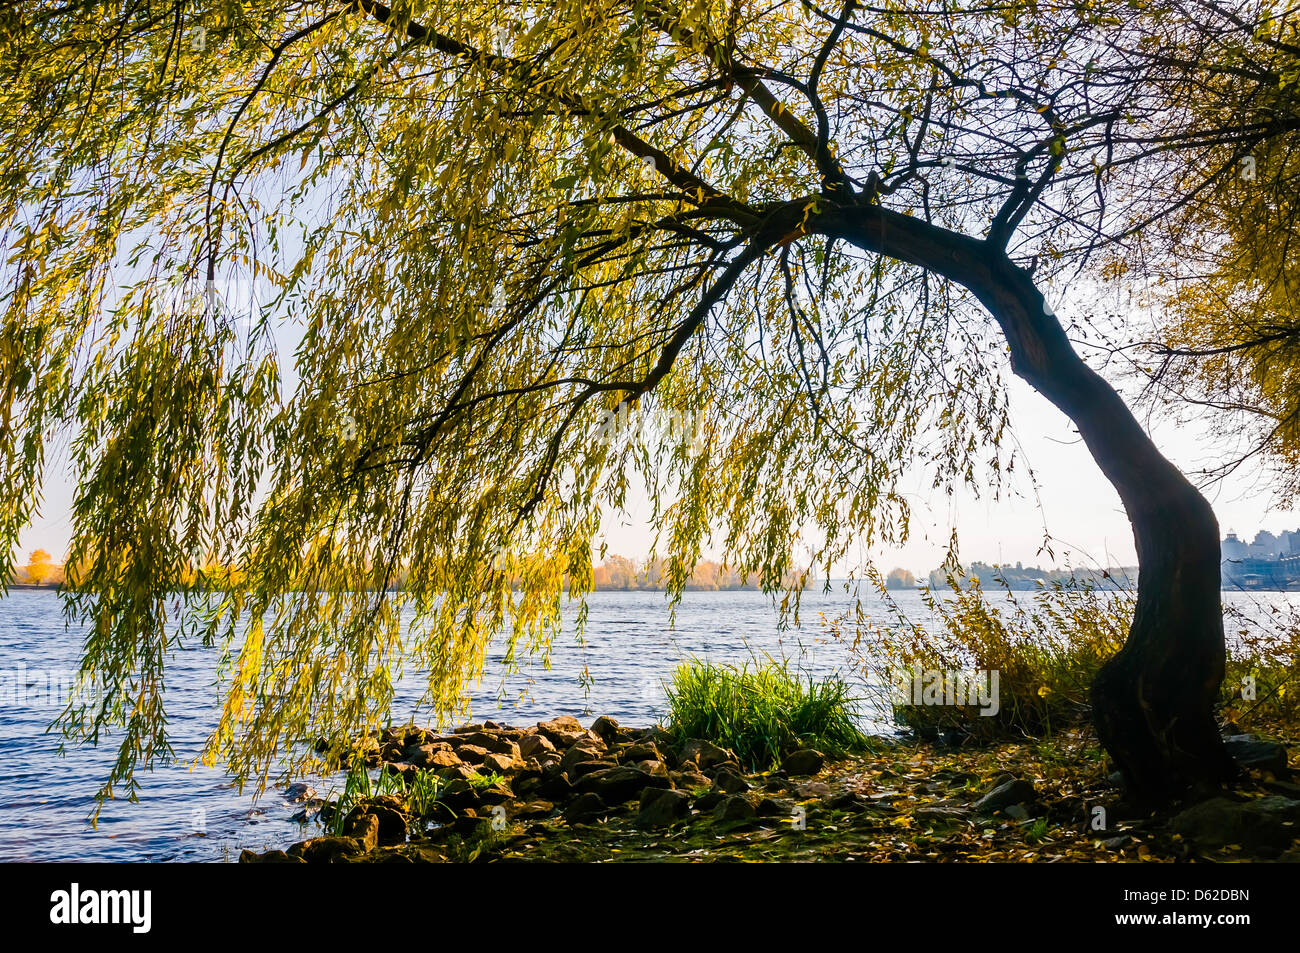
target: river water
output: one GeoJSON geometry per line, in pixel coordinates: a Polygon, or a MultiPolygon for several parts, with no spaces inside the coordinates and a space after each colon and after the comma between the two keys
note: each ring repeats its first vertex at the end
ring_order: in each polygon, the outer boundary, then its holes
{"type": "MultiPolygon", "coordinates": [[[[45,731],[58,709],[39,693],[18,703],[0,700],[0,860],[91,861],[234,861],[242,848],[281,848],[312,833],[291,819],[297,808],[272,788],[256,799],[251,791],[240,792],[220,769],[191,766],[216,722],[220,707],[215,678],[217,650],[194,647],[176,651],[167,664],[167,705],[176,759],[140,776],[139,802],[109,801],[94,827],[89,822],[95,795],[116,755],[112,744],[58,754],[59,736],[45,731]]],[[[647,726],[663,715],[663,682],[679,662],[692,657],[732,663],[770,655],[814,676],[837,672],[861,690],[865,728],[888,732],[881,687],[866,684],[845,647],[827,635],[824,622],[855,605],[855,596],[838,584],[831,592],[805,592],[798,626],[782,627],[771,598],[754,591],[686,592],[673,620],[663,592],[598,592],[590,596],[584,645],[563,636],[553,646],[550,670],[525,662],[517,673],[503,672],[500,654],[490,651],[485,678],[472,692],[472,717],[523,725],[567,713],[587,723],[603,713],[633,726],[647,726]],[[579,677],[585,663],[593,682],[584,688],[579,677]]],[[[58,594],[47,590],[18,590],[0,600],[0,671],[9,675],[76,670],[83,634],[65,627],[58,594]]],[[[408,673],[399,684],[392,721],[430,723],[415,706],[423,688],[418,673],[408,673]]],[[[1225,601],[1257,606],[1300,602],[1300,594],[1225,594],[1225,601]]],[[[928,618],[917,592],[896,593],[897,603],[923,624],[928,618]]],[[[890,617],[880,600],[863,596],[866,614],[884,623],[890,617]]],[[[327,793],[335,779],[313,779],[318,792],[327,793]]]]}

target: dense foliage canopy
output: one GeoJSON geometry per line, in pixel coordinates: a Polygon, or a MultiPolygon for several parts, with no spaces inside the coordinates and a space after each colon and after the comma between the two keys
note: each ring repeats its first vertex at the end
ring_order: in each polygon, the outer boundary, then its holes
{"type": "MultiPolygon", "coordinates": [[[[905,539],[909,512],[903,485],[921,474],[937,488],[995,485],[1015,457],[1004,448],[1007,342],[968,292],[916,255],[882,255],[838,239],[828,223],[845,209],[879,209],[883,230],[914,220],[1008,253],[1058,302],[1104,247],[1169,212],[1167,191],[1149,187],[1173,162],[1163,131],[1202,64],[1187,57],[1205,4],[1181,1],[956,3],[951,0],[759,4],[737,0],[583,0],[384,4],[369,0],[52,0],[4,5],[0,15],[0,225],[3,241],[0,539],[7,554],[38,505],[48,448],[65,439],[77,478],[69,614],[90,624],[83,665],[113,690],[103,712],[68,714],[74,736],[121,724],[121,757],[110,786],[168,747],[163,692],[167,654],[191,637],[226,646],[227,705],[209,750],[244,778],[266,776],[294,741],[382,720],[406,643],[439,716],[456,714],[494,636],[516,651],[545,649],[565,599],[591,587],[593,535],[638,479],[647,482],[671,582],[684,584],[711,535],[736,568],[774,589],[816,567],[822,577],[854,544],[905,539]],[[173,595],[205,564],[237,565],[246,583],[197,622],[173,595]]],[[[1217,142],[1191,143],[1205,179],[1237,163],[1217,142]]],[[[1234,33],[1242,46],[1264,46],[1249,26],[1234,33]]]]}

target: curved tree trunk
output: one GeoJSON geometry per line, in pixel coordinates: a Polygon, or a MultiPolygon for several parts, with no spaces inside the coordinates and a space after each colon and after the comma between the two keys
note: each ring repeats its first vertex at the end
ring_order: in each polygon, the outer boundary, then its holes
{"type": "Polygon", "coordinates": [[[1231,778],[1236,768],[1226,752],[1214,719],[1214,706],[1224,674],[1225,650],[1221,608],[1219,530],[1213,511],[1199,491],[1161,454],[1114,389],[1079,358],[1028,272],[1015,265],[999,247],[876,207],[835,209],[820,217],[819,230],[868,250],[921,266],[959,283],[974,293],[1000,326],[1008,342],[1013,370],[1071,418],[1102,471],[1116,488],[1133,526],[1140,570],[1136,613],[1124,648],[1103,666],[1091,690],[1098,737],[1123,775],[1133,798],[1144,806],[1164,803],[1195,787],[1216,786],[1231,778]]]}

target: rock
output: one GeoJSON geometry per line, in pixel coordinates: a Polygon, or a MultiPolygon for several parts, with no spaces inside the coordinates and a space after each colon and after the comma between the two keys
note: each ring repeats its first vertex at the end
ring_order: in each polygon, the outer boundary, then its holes
{"type": "Polygon", "coordinates": [[[395,742],[399,743],[403,741],[410,726],[389,726],[379,730],[376,736],[381,746],[395,742]]]}
{"type": "Polygon", "coordinates": [[[590,731],[601,738],[606,745],[615,744],[620,732],[620,727],[617,721],[607,716],[600,716],[592,723],[590,731]]]}
{"type": "Polygon", "coordinates": [[[510,811],[511,817],[524,819],[545,816],[554,811],[555,805],[550,801],[539,799],[515,804],[510,811]]]}
{"type": "Polygon", "coordinates": [[[736,794],[748,792],[751,786],[746,780],[733,770],[729,768],[724,769],[720,768],[714,775],[713,779],[714,787],[719,791],[725,794],[736,794]]]}
{"type": "Polygon", "coordinates": [[[648,828],[666,827],[686,816],[689,811],[689,796],[682,792],[668,789],[648,788],[643,792],[640,803],[640,810],[635,821],[637,827],[648,828]]]}
{"type": "Polygon", "coordinates": [[[479,803],[479,790],[465,778],[452,777],[443,787],[439,793],[437,802],[456,813],[463,813],[466,808],[476,807],[479,803]]]}
{"type": "Polygon", "coordinates": [[[992,813],[1020,803],[1033,800],[1036,796],[1036,790],[1031,783],[1022,779],[1010,779],[996,786],[974,803],[974,810],[992,813]]]}
{"type": "Polygon", "coordinates": [[[441,744],[425,744],[406,749],[410,763],[418,768],[435,769],[458,766],[462,764],[461,758],[449,745],[441,744]]]}
{"type": "Polygon", "coordinates": [[[591,736],[576,719],[570,716],[560,716],[552,720],[538,723],[537,730],[557,747],[567,748],[582,738],[591,736]]]}
{"type": "Polygon", "coordinates": [[[506,754],[496,753],[490,753],[483,760],[483,769],[505,775],[512,773],[523,766],[521,761],[506,754]]]}
{"type": "MultiPolygon", "coordinates": [[[[697,770],[684,770],[675,772],[669,772],[670,779],[675,787],[685,790],[692,791],[703,789],[707,790],[713,788],[713,781],[697,770]]],[[[689,767],[693,767],[693,763],[688,763],[689,767]]]]}
{"type": "Polygon", "coordinates": [[[577,718],[569,715],[561,715],[549,720],[536,723],[537,730],[549,735],[553,732],[562,732],[567,733],[580,732],[585,730],[577,718]]]}
{"type": "Polygon", "coordinates": [[[1243,734],[1224,738],[1224,744],[1229,754],[1242,766],[1251,769],[1268,771],[1277,776],[1286,777],[1289,773],[1287,748],[1281,744],[1262,740],[1251,734],[1243,734]]]}
{"type": "Polygon", "coordinates": [[[695,807],[701,811],[708,811],[712,810],[727,798],[727,796],[715,790],[708,792],[695,800],[695,807]]]}
{"type": "Polygon", "coordinates": [[[559,763],[561,769],[568,771],[579,763],[602,760],[606,752],[604,745],[595,739],[584,739],[571,746],[565,753],[559,763]]]}
{"type": "Polygon", "coordinates": [[[654,777],[636,768],[623,765],[593,772],[576,780],[573,787],[578,794],[597,793],[606,804],[613,805],[621,804],[639,796],[646,787],[669,787],[668,777],[654,777]]]}
{"type": "Polygon", "coordinates": [[[653,778],[660,778],[669,782],[669,772],[667,767],[663,762],[655,760],[645,760],[636,764],[636,767],[644,773],[653,778]]]}
{"type": "Polygon", "coordinates": [[[558,763],[544,767],[542,776],[535,789],[536,793],[548,799],[556,801],[562,800],[570,796],[572,792],[572,785],[568,774],[558,767],[558,763]]]}
{"type": "Polygon", "coordinates": [[[663,760],[673,768],[675,758],[673,751],[677,740],[675,736],[661,726],[657,725],[635,732],[627,732],[629,744],[654,744],[662,755],[657,760],[663,760]]]}
{"type": "Polygon", "coordinates": [[[551,765],[558,765],[561,758],[561,754],[555,750],[550,752],[542,752],[532,759],[538,762],[543,769],[551,765]]]}
{"type": "Polygon", "coordinates": [[[619,758],[625,762],[660,761],[664,760],[656,744],[650,740],[632,744],[620,752],[619,758]]]}
{"type": "Polygon", "coordinates": [[[345,836],[354,837],[362,843],[367,851],[376,848],[379,842],[379,817],[373,813],[357,814],[355,810],[350,812],[343,825],[343,832],[345,836]]]}
{"type": "Polygon", "coordinates": [[[818,773],[824,765],[825,757],[821,752],[814,749],[800,749],[786,757],[782,766],[784,771],[790,776],[811,775],[818,773]]]}
{"type": "Polygon", "coordinates": [[[477,794],[479,805],[493,806],[512,800],[514,795],[510,787],[504,783],[499,783],[492,786],[478,789],[477,794]]]}
{"type": "Polygon", "coordinates": [[[459,752],[465,745],[471,745],[482,749],[487,752],[506,755],[513,759],[520,759],[521,750],[516,742],[499,734],[483,732],[475,732],[464,736],[461,746],[457,747],[459,752]]]}
{"type": "Polygon", "coordinates": [[[390,762],[403,760],[405,756],[406,745],[401,737],[388,739],[380,744],[380,759],[385,762],[390,762]]]}
{"type": "Polygon", "coordinates": [[[349,825],[367,823],[360,820],[363,815],[375,816],[377,844],[381,846],[391,846],[405,843],[408,835],[408,824],[405,815],[393,807],[382,804],[369,803],[355,806],[344,819],[344,834],[351,836],[358,836],[349,830],[349,825]]]}
{"type": "Polygon", "coordinates": [[[1286,849],[1300,833],[1300,801],[1276,795],[1239,802],[1225,797],[1217,797],[1197,804],[1178,814],[1170,823],[1170,828],[1199,847],[1214,848],[1235,844],[1251,849],[1286,849]]]}
{"type": "MultiPolygon", "coordinates": [[[[846,811],[860,811],[865,810],[872,806],[872,802],[869,801],[859,793],[854,791],[844,791],[834,796],[822,795],[827,798],[827,807],[833,810],[846,811]]],[[[815,784],[819,782],[805,782],[809,784],[815,784]]]]}
{"type": "Polygon", "coordinates": [[[813,781],[800,784],[795,787],[794,792],[799,799],[804,800],[815,798],[826,798],[830,796],[832,790],[829,784],[825,782],[813,781]]]}
{"type": "Polygon", "coordinates": [[[439,769],[435,772],[439,779],[445,782],[449,782],[457,780],[468,781],[472,778],[477,776],[477,772],[472,767],[459,763],[439,769]]]}
{"type": "Polygon", "coordinates": [[[384,773],[396,776],[408,781],[410,774],[419,770],[409,763],[404,761],[388,762],[383,767],[384,773]]]}
{"type": "Polygon", "coordinates": [[[576,783],[578,779],[586,775],[597,771],[604,770],[617,766],[617,762],[609,758],[601,758],[596,760],[586,761],[581,761],[568,767],[565,771],[572,783],[576,783]]]}
{"type": "Polygon", "coordinates": [[[714,807],[714,818],[723,823],[750,821],[756,817],[756,808],[748,799],[740,795],[726,797],[714,807]]]}
{"type": "Polygon", "coordinates": [[[788,800],[769,797],[762,797],[755,807],[756,814],[761,817],[772,817],[776,816],[787,817],[793,816],[795,806],[793,802],[788,800]]]}
{"type": "Polygon", "coordinates": [[[482,727],[483,731],[517,742],[525,735],[536,730],[533,728],[527,728],[512,726],[507,724],[490,721],[485,721],[482,727]]]}
{"type": "Polygon", "coordinates": [[[404,740],[407,748],[415,747],[433,743],[438,740],[438,736],[426,729],[418,728],[411,728],[406,732],[404,740]]]}
{"type": "Polygon", "coordinates": [[[540,772],[536,774],[523,774],[517,775],[510,785],[517,798],[523,798],[531,796],[538,793],[537,790],[540,784],[540,772]]]}
{"type": "Polygon", "coordinates": [[[429,831],[426,836],[426,841],[435,843],[455,835],[463,837],[474,835],[479,829],[484,820],[472,811],[466,812],[429,831]]]}
{"type": "Polygon", "coordinates": [[[578,824],[589,823],[602,817],[608,813],[607,806],[599,795],[593,792],[588,792],[573,800],[564,813],[564,818],[568,824],[578,824]]]}
{"type": "Polygon", "coordinates": [[[964,788],[979,780],[979,775],[970,772],[947,769],[940,769],[935,772],[935,776],[944,780],[949,788],[964,788]]]}
{"type": "Polygon", "coordinates": [[[461,745],[456,748],[456,753],[461,761],[470,764],[481,764],[489,753],[486,749],[478,746],[465,744],[461,745]]]}
{"type": "Polygon", "coordinates": [[[311,785],[304,781],[299,781],[292,783],[286,787],[284,794],[285,798],[291,803],[297,803],[314,799],[316,796],[316,791],[311,785]]]}
{"type": "Polygon", "coordinates": [[[520,755],[523,759],[535,759],[544,754],[551,754],[556,753],[555,747],[546,736],[540,733],[532,733],[524,736],[518,743],[520,755]]]}
{"type": "Polygon", "coordinates": [[[291,815],[291,820],[299,824],[306,824],[315,816],[320,813],[321,805],[309,805],[291,815]]]}
{"type": "Polygon", "coordinates": [[[308,863],[327,863],[344,862],[348,859],[364,853],[365,849],[363,844],[355,838],[343,836],[322,836],[303,841],[291,846],[288,852],[289,856],[296,857],[308,863]]]}
{"type": "Polygon", "coordinates": [[[240,854],[238,863],[305,863],[301,856],[292,856],[282,850],[270,850],[260,854],[248,849],[243,849],[240,854]]]}
{"type": "Polygon", "coordinates": [[[694,761],[702,771],[727,762],[736,762],[735,755],[727,749],[722,748],[706,740],[692,739],[685,742],[678,751],[678,757],[681,762],[694,761]]]}

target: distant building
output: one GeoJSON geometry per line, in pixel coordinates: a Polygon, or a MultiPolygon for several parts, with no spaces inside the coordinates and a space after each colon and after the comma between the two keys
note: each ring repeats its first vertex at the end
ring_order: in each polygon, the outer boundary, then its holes
{"type": "Polygon", "coordinates": [[[1293,531],[1284,531],[1278,536],[1266,531],[1259,531],[1249,545],[1230,531],[1221,544],[1221,566],[1224,589],[1266,589],[1271,590],[1300,589],[1300,529],[1293,531]]]}
{"type": "Polygon", "coordinates": [[[1237,536],[1234,532],[1229,532],[1226,538],[1221,545],[1221,552],[1223,560],[1239,560],[1245,558],[1248,554],[1248,546],[1241,540],[1237,536]]]}

